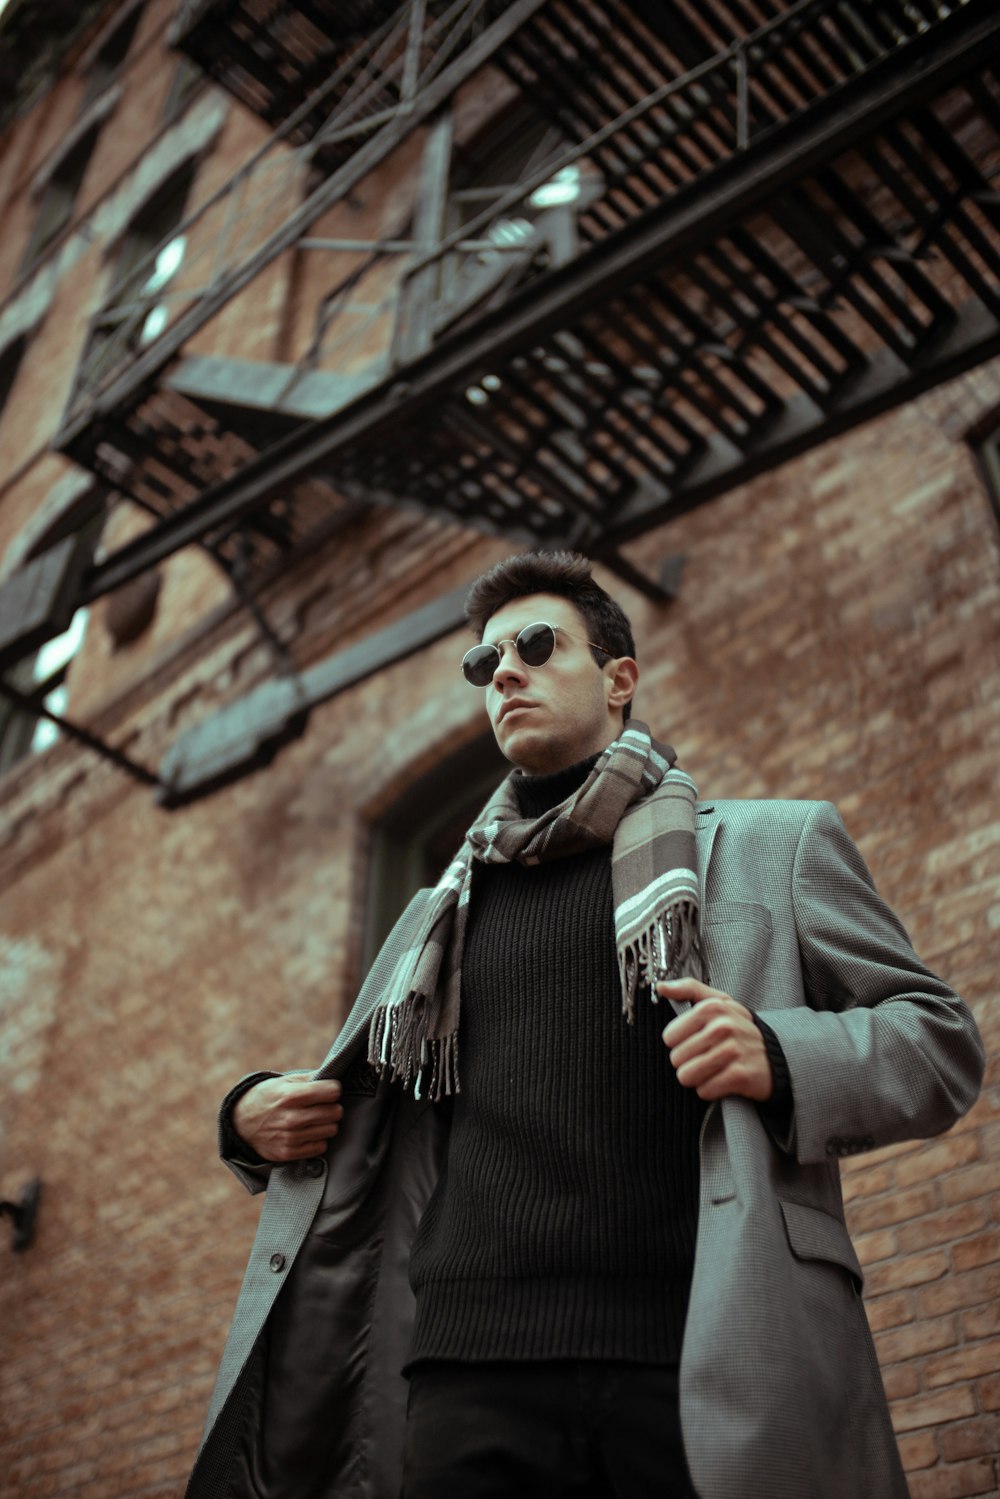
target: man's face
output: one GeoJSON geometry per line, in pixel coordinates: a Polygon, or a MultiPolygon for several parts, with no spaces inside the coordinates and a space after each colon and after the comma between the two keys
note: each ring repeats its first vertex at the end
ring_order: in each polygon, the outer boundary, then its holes
{"type": "Polygon", "coordinates": [[[613,685],[613,666],[598,667],[587,643],[589,632],[585,621],[573,604],[560,596],[543,593],[517,598],[495,612],[486,625],[482,643],[498,645],[502,659],[485,691],[486,706],[498,745],[508,760],[530,774],[553,773],[604,749],[617,735],[621,726],[620,706],[609,703],[613,685]],[[512,642],[524,626],[541,620],[557,627],[554,653],[543,665],[532,667],[522,662],[512,642]]]}

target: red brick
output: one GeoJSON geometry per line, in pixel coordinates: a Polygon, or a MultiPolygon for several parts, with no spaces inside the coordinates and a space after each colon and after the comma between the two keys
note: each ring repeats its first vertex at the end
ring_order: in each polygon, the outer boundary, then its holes
{"type": "Polygon", "coordinates": [[[852,1231],[863,1232],[909,1221],[933,1210],[937,1205],[937,1190],[935,1185],[924,1185],[888,1195],[872,1201],[859,1202],[854,1205],[851,1216],[852,1231]]]}
{"type": "Polygon", "coordinates": [[[991,1412],[1000,1410],[1000,1374],[995,1374],[976,1382],[977,1397],[982,1410],[991,1412]]]}
{"type": "Polygon", "coordinates": [[[950,1267],[948,1255],[941,1250],[917,1256],[901,1257],[884,1263],[876,1264],[866,1271],[866,1287],[869,1294],[878,1294],[887,1291],[922,1285],[930,1281],[935,1281],[948,1274],[950,1267]]]}
{"type": "Polygon", "coordinates": [[[975,1413],[975,1403],[972,1391],[968,1386],[956,1387],[924,1393],[907,1400],[896,1400],[891,1409],[894,1428],[899,1432],[910,1431],[970,1416],[975,1413]]]}
{"type": "Polygon", "coordinates": [[[982,1306],[962,1312],[960,1319],[962,1338],[970,1340],[988,1336],[992,1333],[1000,1333],[1000,1302],[994,1301],[982,1306]]]}
{"type": "Polygon", "coordinates": [[[947,1205],[987,1195],[996,1188],[1000,1179],[1000,1164],[988,1161],[953,1173],[943,1178],[940,1185],[943,1200],[947,1205]]]}
{"type": "Polygon", "coordinates": [[[865,1171],[854,1172],[844,1178],[842,1184],[843,1195],[845,1203],[849,1203],[858,1198],[869,1197],[889,1191],[894,1187],[895,1170],[890,1164],[865,1171]]]}
{"type": "Polygon", "coordinates": [[[862,1171],[875,1165],[894,1160],[919,1150],[921,1146],[920,1141],[901,1141],[888,1146],[881,1147],[862,1156],[845,1158],[841,1170],[852,1171],[862,1171]]]}
{"type": "Polygon", "coordinates": [[[931,1467],[938,1461],[939,1453],[935,1433],[928,1431],[919,1431],[902,1435],[898,1440],[898,1446],[903,1467],[908,1474],[917,1470],[931,1467]]]}
{"type": "Polygon", "coordinates": [[[1000,1338],[969,1343],[952,1352],[928,1359],[924,1366],[923,1377],[925,1385],[928,1389],[971,1379],[1000,1370],[1000,1338]]]}
{"type": "Polygon", "coordinates": [[[918,1366],[914,1364],[897,1364],[888,1366],[881,1371],[883,1383],[887,1399],[892,1402],[916,1395],[921,1388],[918,1366]]]}
{"type": "Polygon", "coordinates": [[[899,1187],[905,1187],[933,1179],[939,1179],[979,1158],[979,1140],[975,1134],[949,1135],[944,1138],[924,1147],[897,1163],[895,1168],[896,1178],[899,1187]]]}
{"type": "Polygon", "coordinates": [[[982,1305],[1000,1295],[1000,1266],[990,1265],[950,1276],[933,1284],[924,1285],[915,1290],[918,1316],[934,1316],[953,1310],[982,1305]]]}
{"type": "Polygon", "coordinates": [[[876,1334],[875,1342],[880,1362],[884,1364],[894,1363],[954,1347],[957,1340],[957,1318],[953,1315],[934,1320],[927,1320],[876,1334]]]}
{"type": "Polygon", "coordinates": [[[983,1415],[964,1422],[958,1422],[943,1428],[936,1434],[942,1457],[949,1462],[981,1456],[992,1456],[1000,1454],[1000,1416],[983,1415]]]}
{"type": "Polygon", "coordinates": [[[909,1292],[903,1292],[866,1301],[866,1310],[869,1323],[874,1332],[912,1322],[913,1318],[913,1297],[909,1292]]]}
{"type": "Polygon", "coordinates": [[[877,1230],[869,1234],[853,1237],[854,1246],[860,1262],[865,1265],[894,1256],[897,1251],[897,1231],[893,1229],[877,1230]]]}
{"type": "Polygon", "coordinates": [[[1000,1229],[955,1245],[952,1252],[955,1269],[961,1271],[1000,1261],[1000,1229]]]}
{"type": "Polygon", "coordinates": [[[980,1200],[966,1202],[928,1215],[914,1222],[899,1226],[898,1233],[900,1251],[905,1253],[937,1245],[949,1245],[955,1240],[976,1233],[986,1227],[990,1220],[989,1203],[980,1200]]]}
{"type": "Polygon", "coordinates": [[[986,1495],[995,1493],[996,1485],[992,1461],[987,1458],[951,1467],[933,1469],[912,1475],[909,1479],[910,1499],[964,1499],[968,1496],[986,1495]]]}

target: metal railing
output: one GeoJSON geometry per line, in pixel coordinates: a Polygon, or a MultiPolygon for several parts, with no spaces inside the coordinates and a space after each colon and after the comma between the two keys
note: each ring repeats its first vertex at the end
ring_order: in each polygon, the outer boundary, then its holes
{"type": "MultiPolygon", "coordinates": [[[[585,161],[596,165],[606,189],[597,202],[580,208],[582,242],[593,242],[638,217],[667,174],[677,191],[753,145],[762,134],[789,120],[971,0],[873,5],[864,0],[800,0],[682,75],[668,78],[588,132],[583,131],[528,177],[493,196],[479,213],[429,248],[400,237],[381,242],[310,238],[307,231],[360,179],[469,73],[491,55],[514,76],[523,75],[522,30],[538,56],[547,36],[555,67],[561,28],[590,10],[575,0],[520,0],[484,29],[490,12],[484,0],[460,0],[430,19],[422,0],[411,0],[342,65],[229,181],[185,219],[110,295],[95,317],[64,422],[64,431],[85,420],[102,391],[113,394],[116,380],[139,363],[147,375],[170,359],[188,338],[281,253],[297,244],[314,252],[368,251],[367,268],[388,256],[403,257],[401,286],[448,258],[524,256],[524,245],[498,242],[496,224],[511,215],[538,218],[525,205],[556,176],[585,161]],[[332,105],[324,123],[307,145],[291,147],[288,140],[317,103],[332,105]],[[167,283],[156,278],[164,253],[181,241],[185,253],[167,283]],[[308,172],[320,161],[334,170],[303,202],[308,172]],[[495,45],[474,47],[502,28],[495,45]],[[465,51],[470,70],[456,67],[465,51]]],[[[323,290],[326,305],[351,305],[344,292],[359,279],[356,265],[323,290]]],[[[614,62],[594,57],[594,68],[615,74],[614,62]]],[[[614,25],[614,5],[592,8],[614,25]]],[[[618,94],[637,84],[617,73],[618,94]]]]}

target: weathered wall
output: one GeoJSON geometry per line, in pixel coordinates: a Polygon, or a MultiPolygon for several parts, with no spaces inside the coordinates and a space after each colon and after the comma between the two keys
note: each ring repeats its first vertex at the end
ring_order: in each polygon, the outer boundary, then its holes
{"type": "MultiPolygon", "coordinates": [[[[244,1069],[313,1063],[342,1016],[356,974],[369,815],[408,774],[474,732],[480,707],[454,668],[463,643],[452,638],[319,709],[306,736],[265,772],[191,809],[168,816],[102,769],[106,795],[74,829],[55,825],[20,871],[13,846],[2,896],[5,1125],[0,1183],[10,1193],[35,1172],[47,1184],[39,1240],[32,1253],[7,1260],[2,1316],[17,1357],[4,1363],[5,1459],[18,1494],[180,1493],[257,1210],[212,1158],[212,1120],[216,1097],[244,1069]]],[[[673,741],[707,794],[827,796],[836,801],[923,954],[971,999],[992,1050],[1000,1023],[994,977],[1000,859],[996,746],[1000,731],[1000,656],[993,627],[999,592],[997,536],[969,456],[951,428],[956,414],[1000,391],[1000,371],[972,376],[803,458],[636,544],[646,565],[677,549],[689,556],[680,600],[665,611],[629,596],[646,665],[640,708],[673,741]]],[[[850,1163],[845,1173],[853,1229],[869,1276],[868,1300],[915,1499],[996,1493],[1000,1240],[996,1211],[1000,1107],[995,1070],[983,1102],[945,1141],[888,1150],[850,1163]]],[[[450,586],[500,550],[494,542],[454,559],[439,585],[450,586]]],[[[392,584],[356,557],[374,608],[392,584]]]]}
{"type": "MultiPolygon", "coordinates": [[[[178,1499],[189,1466],[258,1209],[213,1158],[216,1099],[246,1069],[316,1062],[343,1016],[358,978],[371,820],[428,766],[481,730],[481,706],[456,669],[465,642],[452,637],[315,710],[308,732],[265,771],[188,809],[168,815],[116,771],[65,742],[0,781],[0,1194],[10,1197],[34,1174],[45,1182],[38,1239],[30,1253],[11,1255],[1,1222],[0,1458],[4,1490],[19,1499],[67,1496],[178,1499]]],[[[670,739],[707,796],[825,796],[835,801],[923,955],[972,1001],[992,1054],[1000,1031],[994,972],[1000,916],[1000,540],[963,436],[973,421],[1000,406],[1000,363],[966,376],[644,538],[629,550],[647,570],[674,551],[688,557],[680,599],[660,609],[605,577],[633,613],[644,671],[637,711],[670,739]]],[[[1000,1496],[995,1454],[1000,1446],[1000,1091],[994,1063],[982,1102],[945,1140],[884,1150],[845,1165],[845,1191],[913,1499],[1000,1496]]],[[[77,711],[153,765],[179,732],[272,671],[266,650],[200,555],[170,561],[154,627],[126,651],[111,652],[98,609],[70,682],[77,711]]],[[[364,522],[268,593],[265,606],[305,667],[460,583],[508,548],[394,511],[364,522]]],[[[70,255],[17,398],[0,430],[0,557],[66,467],[43,450],[69,385],[112,242],[102,237],[70,255]]],[[[280,260],[257,290],[258,319],[232,307],[198,342],[203,351],[262,358],[297,357],[308,343],[324,270],[310,258],[297,269],[280,260]]],[[[26,186],[78,106],[78,79],[13,128],[0,162],[1,287],[11,290],[17,255],[6,247],[31,228],[26,186]]],[[[132,188],[122,130],[89,172],[81,208],[111,231],[132,188]]],[[[389,229],[410,188],[382,175],[317,233],[389,229]]],[[[219,122],[197,191],[208,192],[257,144],[256,126],[214,102],[219,122]]],[[[150,53],[173,6],[158,0],[135,43],[147,127],[159,108],[150,53]]]]}

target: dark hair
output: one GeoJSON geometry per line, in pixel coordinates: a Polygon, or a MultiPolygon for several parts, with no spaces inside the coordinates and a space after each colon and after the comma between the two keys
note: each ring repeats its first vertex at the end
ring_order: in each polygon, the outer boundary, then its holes
{"type": "MultiPolygon", "coordinates": [[[[474,581],[466,598],[465,615],[470,628],[481,640],[487,623],[494,613],[513,599],[537,593],[548,593],[563,597],[573,604],[586,622],[588,637],[602,649],[591,649],[595,662],[601,667],[609,657],[635,656],[635,645],[630,623],[623,609],[592,577],[590,561],[582,554],[566,551],[519,554],[503,559],[474,581]]],[[[632,706],[624,704],[623,720],[628,721],[632,706]]]]}

